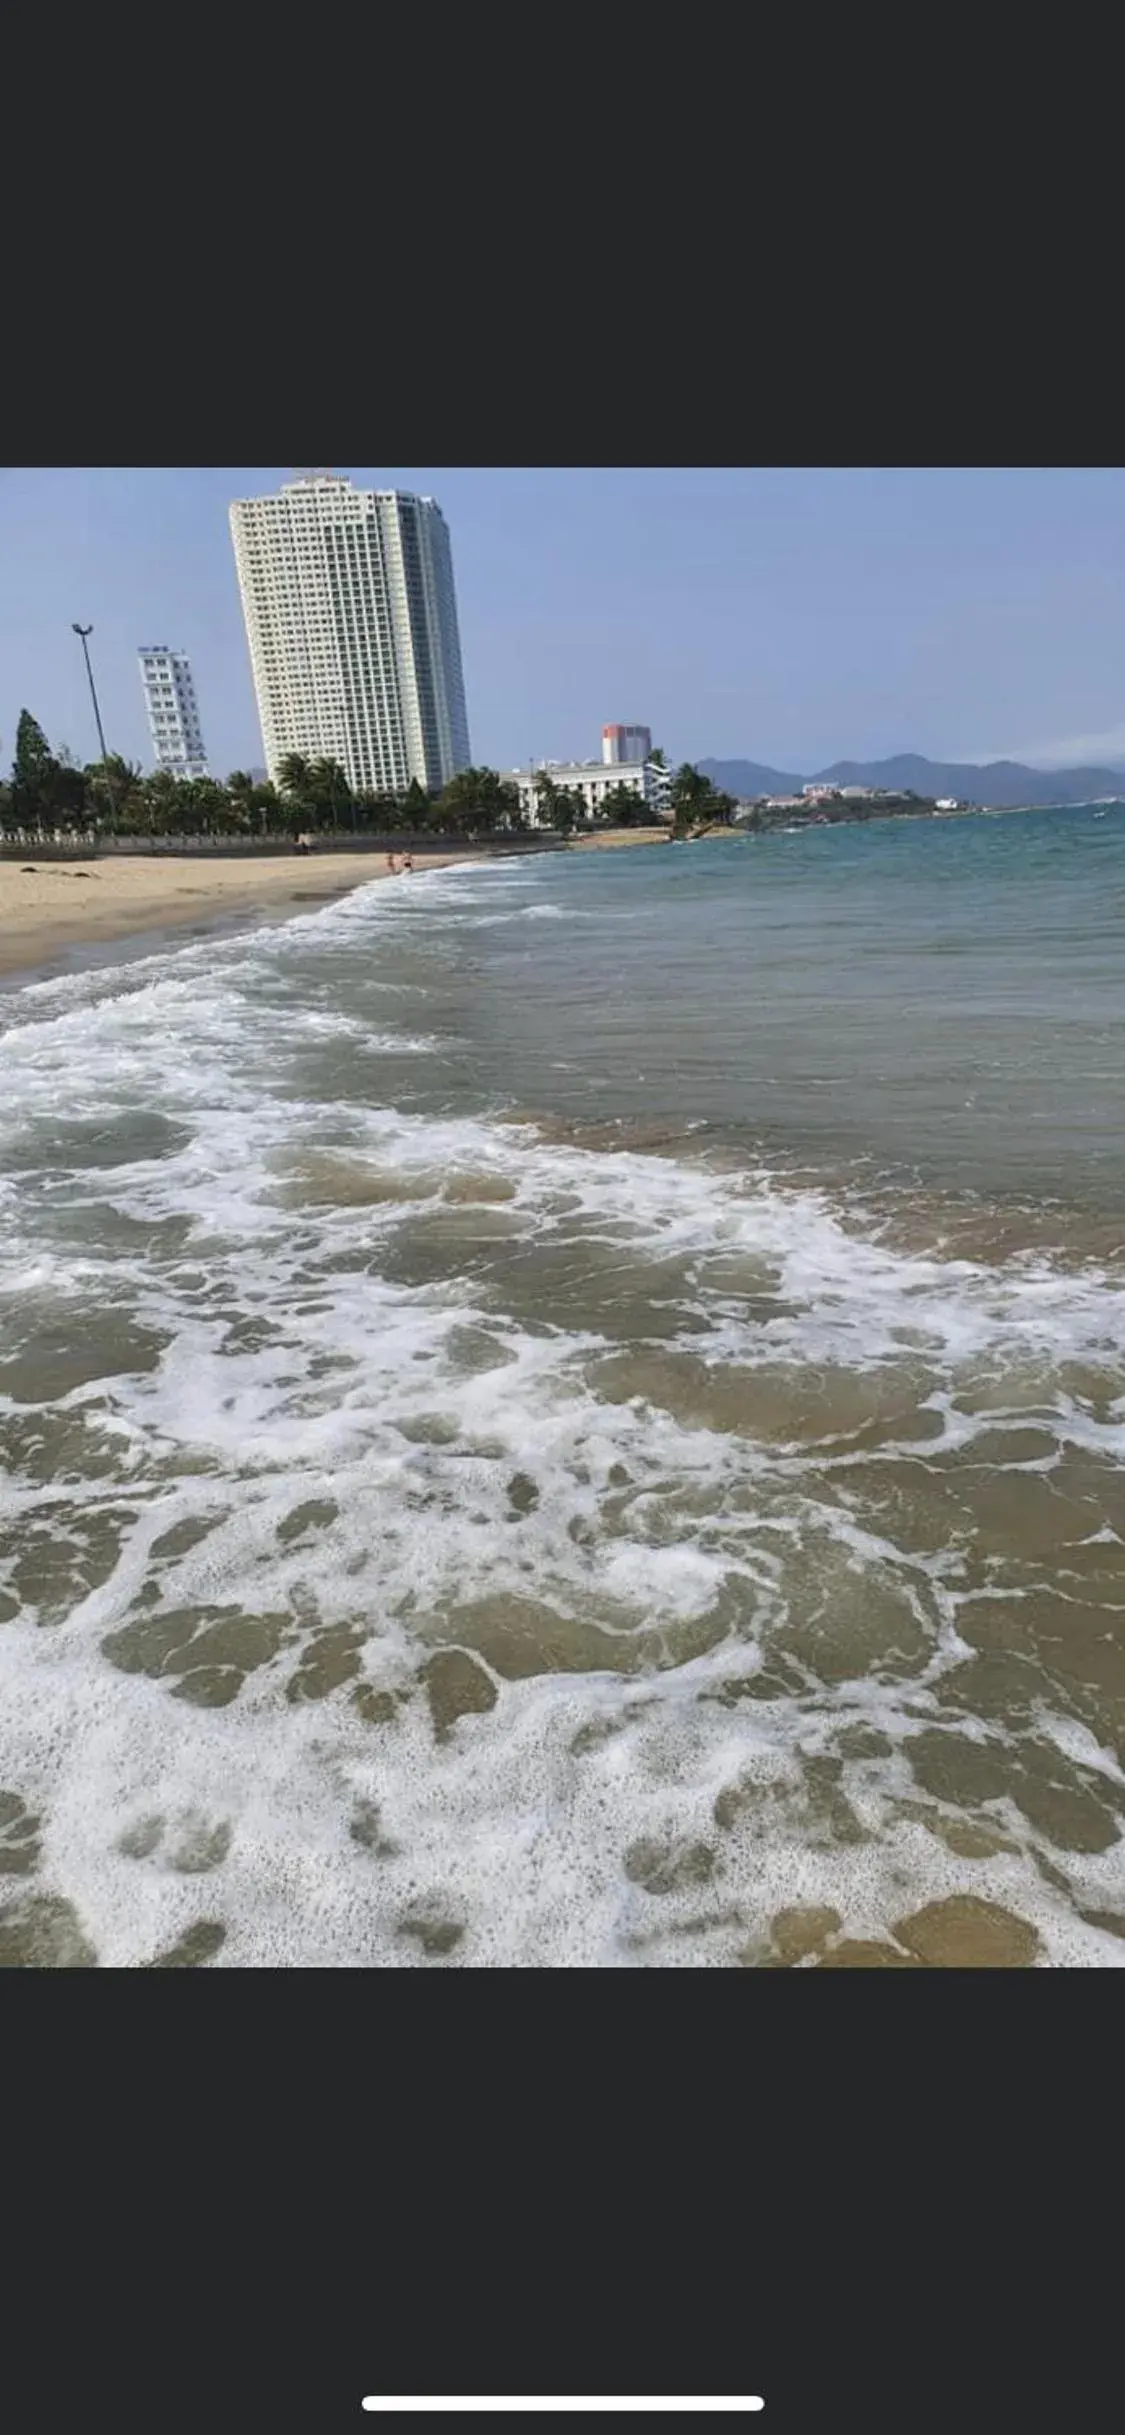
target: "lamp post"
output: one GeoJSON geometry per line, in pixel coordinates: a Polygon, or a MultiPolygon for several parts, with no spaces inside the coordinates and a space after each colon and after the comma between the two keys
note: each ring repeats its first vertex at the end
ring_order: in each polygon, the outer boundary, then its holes
{"type": "Polygon", "coordinates": [[[73,621],[72,629],[81,641],[92,700],[104,771],[106,788],[110,803],[111,817],[116,818],[116,809],[112,785],[108,770],[108,756],[88,646],[88,638],[93,630],[92,624],[85,626],[73,621]]]}

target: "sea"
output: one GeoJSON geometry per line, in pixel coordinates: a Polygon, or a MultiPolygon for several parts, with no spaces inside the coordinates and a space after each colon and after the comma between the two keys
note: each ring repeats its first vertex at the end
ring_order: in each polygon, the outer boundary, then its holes
{"type": "Polygon", "coordinates": [[[0,994],[0,1962],[33,1967],[1120,1967],[1125,1942],[1125,808],[1092,807],[492,859],[376,884],[278,925],[114,949],[0,994]]]}

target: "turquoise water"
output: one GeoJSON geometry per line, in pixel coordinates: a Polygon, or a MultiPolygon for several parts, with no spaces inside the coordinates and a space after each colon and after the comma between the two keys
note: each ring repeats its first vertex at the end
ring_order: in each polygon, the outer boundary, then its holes
{"type": "Polygon", "coordinates": [[[488,863],[376,886],[277,929],[203,941],[4,994],[0,1010],[0,1960],[31,1965],[822,1966],[1023,1962],[1115,1966],[1125,1954],[1125,1233],[1122,1210],[1125,814],[1088,811],[864,827],[488,863]]]}
{"type": "Polygon", "coordinates": [[[1113,1210],[1125,1176],[1125,808],[826,828],[768,838],[559,859],[544,884],[559,921],[529,930],[511,914],[467,911],[459,928],[453,1025],[478,1051],[481,1089],[494,1082],[577,1113],[616,1110],[745,1129],[800,1155],[857,1156],[979,1192],[1050,1194],[1113,1210]]]}

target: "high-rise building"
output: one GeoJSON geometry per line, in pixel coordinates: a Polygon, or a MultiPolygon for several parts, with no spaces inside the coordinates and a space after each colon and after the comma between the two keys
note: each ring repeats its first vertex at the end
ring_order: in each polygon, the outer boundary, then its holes
{"type": "Polygon", "coordinates": [[[336,759],[355,791],[398,792],[415,780],[434,790],[471,762],[450,543],[443,514],[434,500],[394,491],[362,491],[340,474],[309,474],[283,485],[279,493],[235,502],[229,514],[265,755],[272,779],[285,755],[336,759]]]}
{"type": "Polygon", "coordinates": [[[624,763],[646,763],[652,758],[652,732],[647,726],[633,725],[606,725],[602,732],[602,759],[604,764],[614,766],[624,763]]]}
{"type": "Polygon", "coordinates": [[[141,647],[139,659],[156,767],[178,778],[206,777],[208,772],[193,679],[187,655],[164,646],[141,647]]]}

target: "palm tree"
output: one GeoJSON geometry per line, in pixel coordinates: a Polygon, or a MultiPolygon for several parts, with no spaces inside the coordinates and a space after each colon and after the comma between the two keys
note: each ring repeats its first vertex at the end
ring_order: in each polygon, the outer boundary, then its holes
{"type": "Polygon", "coordinates": [[[540,825],[554,827],[557,823],[557,815],[561,790],[547,770],[541,770],[534,776],[533,785],[536,802],[537,819],[540,825]]]}
{"type": "Polygon", "coordinates": [[[254,784],[247,799],[248,815],[263,835],[295,822],[299,816],[295,808],[291,811],[285,807],[272,783],[268,780],[254,784]]]}
{"type": "Polygon", "coordinates": [[[686,834],[698,820],[706,816],[708,798],[714,791],[710,782],[694,765],[684,764],[678,770],[672,782],[669,798],[674,817],[672,834],[679,836],[686,834]]]}
{"type": "Polygon", "coordinates": [[[495,795],[495,807],[500,824],[514,833],[525,833],[529,826],[523,810],[519,786],[513,780],[498,780],[495,795]]]}
{"type": "Polygon", "coordinates": [[[133,828],[143,815],[142,775],[139,766],[114,753],[108,753],[104,760],[88,765],[84,773],[89,796],[100,815],[107,816],[112,828],[133,828]]]}
{"type": "Polygon", "coordinates": [[[296,758],[304,773],[303,784],[299,779],[291,791],[300,798],[319,826],[339,827],[342,812],[352,806],[351,790],[345,773],[339,762],[332,758],[321,757],[311,763],[301,763],[300,756],[287,756],[279,772],[283,787],[288,792],[285,773],[289,762],[296,758]]]}
{"type": "Polygon", "coordinates": [[[447,783],[439,799],[439,814],[443,825],[458,831],[470,831],[488,823],[490,782],[498,784],[498,773],[473,767],[469,767],[456,773],[447,783]]]}
{"type": "Polygon", "coordinates": [[[311,773],[311,765],[303,755],[293,752],[283,756],[278,765],[277,781],[282,794],[303,799],[307,796],[311,773]]]}
{"type": "Polygon", "coordinates": [[[248,771],[236,770],[230,773],[226,782],[226,790],[232,811],[249,831],[254,825],[254,799],[256,791],[255,783],[248,771]]]}
{"type": "Polygon", "coordinates": [[[139,801],[145,826],[153,835],[160,836],[181,832],[191,810],[190,802],[181,799],[180,783],[169,772],[157,770],[144,779],[139,790],[139,801]]]}

